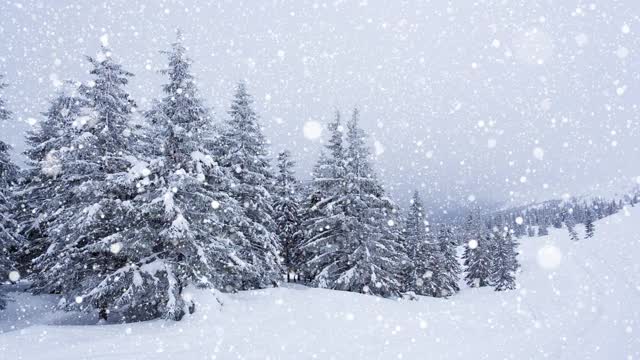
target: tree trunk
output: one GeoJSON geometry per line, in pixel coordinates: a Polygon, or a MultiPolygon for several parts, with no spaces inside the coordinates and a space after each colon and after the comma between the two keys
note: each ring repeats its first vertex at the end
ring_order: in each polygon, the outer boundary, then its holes
{"type": "Polygon", "coordinates": [[[102,320],[107,321],[108,315],[107,308],[103,306],[102,306],[99,311],[99,319],[104,319],[102,320]]]}

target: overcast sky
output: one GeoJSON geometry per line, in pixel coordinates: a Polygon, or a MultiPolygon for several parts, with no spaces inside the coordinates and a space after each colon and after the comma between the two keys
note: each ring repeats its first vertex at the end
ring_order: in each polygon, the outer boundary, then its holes
{"type": "Polygon", "coordinates": [[[236,81],[246,80],[274,151],[291,148],[299,163],[299,176],[306,179],[326,135],[318,139],[304,135],[304,125],[328,122],[337,108],[349,117],[352,107],[358,106],[376,158],[376,169],[389,192],[404,205],[412,189],[419,188],[430,203],[481,201],[511,201],[518,203],[592,191],[600,193],[632,186],[639,177],[640,1],[550,1],[328,1],[223,1],[206,4],[201,1],[19,1],[0,2],[0,70],[10,85],[4,94],[16,120],[0,126],[0,138],[15,145],[17,152],[23,151],[23,131],[40,118],[61,79],[86,80],[88,67],[83,55],[97,53],[101,40],[108,41],[115,58],[136,75],[128,88],[143,110],[159,92],[163,77],[156,72],[167,62],[158,52],[174,39],[176,26],[183,30],[202,96],[220,119],[225,115],[236,81]]]}

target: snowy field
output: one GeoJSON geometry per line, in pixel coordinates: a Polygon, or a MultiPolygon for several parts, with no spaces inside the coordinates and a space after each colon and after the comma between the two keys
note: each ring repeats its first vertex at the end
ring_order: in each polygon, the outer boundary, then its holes
{"type": "Polygon", "coordinates": [[[7,311],[0,312],[0,359],[297,359],[616,359],[640,359],[640,220],[640,208],[631,208],[596,223],[596,237],[576,243],[569,241],[566,230],[552,230],[550,236],[538,238],[524,238],[520,247],[521,272],[517,291],[496,292],[489,288],[475,289],[465,288],[457,295],[449,299],[422,298],[418,301],[395,301],[351,293],[292,286],[220,296],[225,305],[220,309],[213,294],[200,290],[191,291],[198,304],[198,312],[180,322],[154,321],[144,323],[95,325],[95,319],[48,310],[57,303],[54,297],[35,297],[22,293],[15,293],[7,311]]]}

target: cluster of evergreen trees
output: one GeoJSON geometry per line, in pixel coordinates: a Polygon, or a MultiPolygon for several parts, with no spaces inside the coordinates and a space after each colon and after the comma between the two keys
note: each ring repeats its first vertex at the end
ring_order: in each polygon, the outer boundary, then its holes
{"type": "MultiPolygon", "coordinates": [[[[495,214],[488,219],[473,215],[461,229],[429,223],[420,195],[416,192],[406,213],[401,213],[376,177],[357,108],[345,122],[338,112],[328,127],[330,137],[313,170],[311,182],[303,185],[294,177],[294,163],[288,150],[279,153],[275,170],[270,165],[269,150],[245,84],[238,84],[227,118],[221,123],[215,122],[199,94],[180,35],[164,54],[168,58],[162,94],[147,111],[140,111],[125,89],[132,75],[113,59],[110,49],[103,47],[97,57],[89,57],[92,80],[84,84],[68,82],[52,101],[43,118],[27,135],[28,169],[21,170],[10,161],[8,145],[0,141],[0,273],[30,278],[32,292],[62,294],[64,308],[98,312],[104,320],[114,311],[129,322],[160,317],[178,320],[196,308],[183,289],[191,284],[229,292],[273,286],[284,278],[318,287],[390,297],[414,294],[445,298],[456,293],[463,270],[457,258],[457,248],[463,238],[465,279],[470,286],[494,286],[496,290],[515,289],[515,275],[518,268],[516,239],[535,226],[542,232],[547,221],[555,226],[557,216],[538,210],[495,214]],[[521,215],[527,222],[515,220],[521,215]]],[[[557,211],[570,233],[576,223],[585,222],[588,236],[593,233],[593,220],[620,208],[617,204],[578,207],[575,203],[571,211],[557,211]]],[[[7,121],[11,115],[0,96],[0,121],[7,121]]]]}
{"type": "Polygon", "coordinates": [[[518,268],[517,253],[517,241],[513,238],[514,230],[506,226],[500,226],[487,227],[480,216],[476,213],[472,213],[468,217],[464,227],[465,238],[469,239],[464,245],[464,251],[463,258],[466,269],[465,282],[472,287],[494,286],[497,291],[515,288],[515,276],[518,268]]]}
{"type": "Polygon", "coordinates": [[[549,227],[559,229],[565,227],[573,240],[580,240],[575,228],[576,224],[585,224],[585,238],[591,238],[595,231],[595,221],[614,214],[621,210],[626,203],[633,207],[637,202],[638,196],[628,196],[623,200],[608,200],[601,198],[595,198],[588,201],[580,201],[575,198],[565,201],[553,200],[531,206],[511,209],[493,213],[487,216],[485,221],[488,228],[495,226],[506,225],[512,229],[515,237],[530,236],[547,236],[549,227]]]}
{"type": "MultiPolygon", "coordinates": [[[[149,111],[140,113],[125,88],[133,74],[114,61],[110,50],[103,47],[97,57],[89,57],[92,80],[84,84],[68,83],[54,99],[41,122],[27,135],[29,167],[20,179],[18,168],[10,162],[7,145],[0,142],[0,236],[2,256],[0,262],[3,275],[14,269],[31,280],[33,293],[62,294],[64,308],[98,312],[105,320],[112,311],[131,321],[162,317],[176,320],[194,309],[194,304],[182,295],[185,286],[194,285],[232,291],[269,286],[279,281],[281,274],[276,218],[273,206],[276,183],[270,169],[267,145],[252,107],[252,101],[243,84],[238,85],[228,118],[223,125],[216,125],[199,95],[180,36],[167,52],[168,66],[162,72],[166,77],[162,97],[156,100],[149,111]]],[[[4,121],[10,116],[2,101],[0,115],[4,121]]]]}

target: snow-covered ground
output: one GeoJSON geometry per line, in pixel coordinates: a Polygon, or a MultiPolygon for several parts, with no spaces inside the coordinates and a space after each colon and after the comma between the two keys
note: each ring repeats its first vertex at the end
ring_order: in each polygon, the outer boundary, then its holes
{"type": "Polygon", "coordinates": [[[519,290],[495,293],[492,289],[463,289],[461,293],[449,299],[422,298],[418,301],[395,301],[357,294],[293,286],[220,296],[225,305],[221,309],[212,294],[202,290],[191,291],[198,304],[198,312],[180,322],[155,321],[133,324],[95,325],[95,318],[82,315],[49,311],[56,301],[55,297],[35,297],[22,293],[13,293],[15,300],[0,316],[0,359],[313,359],[623,359],[640,359],[640,208],[632,208],[596,223],[596,235],[592,239],[570,242],[566,230],[552,230],[549,237],[523,239],[521,244],[519,290]]]}

